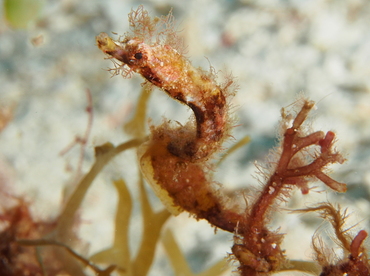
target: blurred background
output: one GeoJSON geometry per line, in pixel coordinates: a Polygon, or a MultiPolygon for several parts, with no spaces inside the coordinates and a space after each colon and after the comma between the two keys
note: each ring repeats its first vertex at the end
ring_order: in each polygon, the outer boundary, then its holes
{"type": "MultiPolygon", "coordinates": [[[[322,201],[337,202],[351,210],[353,223],[362,221],[358,229],[369,228],[370,146],[370,2],[365,0],[279,0],[193,0],[185,1],[163,0],[132,1],[116,0],[99,1],[55,0],[1,0],[0,28],[0,186],[9,193],[25,197],[31,203],[33,215],[38,219],[47,220],[57,216],[63,203],[64,196],[76,181],[80,152],[78,145],[62,154],[75,139],[84,135],[88,122],[86,90],[91,91],[93,108],[93,124],[82,162],[82,171],[87,172],[94,160],[93,148],[108,141],[116,145],[131,138],[121,127],[132,118],[143,80],[137,75],[128,80],[118,76],[112,78],[107,69],[114,66],[95,45],[95,36],[102,32],[123,34],[129,30],[127,14],[141,4],[154,16],[167,15],[171,8],[178,25],[179,36],[183,37],[187,46],[187,55],[194,65],[207,69],[212,65],[220,77],[232,73],[239,88],[233,100],[234,112],[239,121],[232,134],[235,139],[227,142],[226,147],[248,134],[252,141],[227,159],[215,174],[215,180],[229,190],[257,187],[255,160],[262,162],[271,147],[275,146],[281,108],[292,104],[301,93],[318,103],[312,121],[313,130],[334,130],[337,134],[337,147],[348,160],[344,165],[333,167],[333,178],[348,184],[348,192],[344,195],[332,193],[320,183],[315,183],[316,188],[306,197],[295,191],[291,200],[283,207],[300,208],[322,201]]],[[[89,243],[88,256],[111,244],[114,230],[113,222],[117,200],[116,192],[111,182],[121,177],[126,180],[134,198],[138,196],[138,172],[134,150],[121,155],[108,165],[94,182],[85,199],[81,213],[80,237],[89,243]]],[[[199,272],[226,256],[232,243],[232,235],[214,230],[204,221],[197,222],[185,214],[169,220],[165,227],[172,228],[179,244],[193,270],[199,272]]],[[[324,236],[331,229],[314,216],[288,215],[282,210],[273,221],[272,228],[281,227],[280,231],[287,234],[284,243],[288,257],[306,260],[312,259],[311,238],[317,227],[324,236]]],[[[189,110],[170,99],[157,89],[151,97],[148,109],[148,117],[152,118],[154,124],[160,123],[163,117],[185,122],[190,114],[189,110]]],[[[174,275],[159,243],[155,261],[149,275],[174,275]]],[[[132,249],[135,253],[141,230],[140,207],[135,205],[131,227],[132,249]]],[[[151,201],[157,210],[164,207],[152,194],[151,201]]]]}

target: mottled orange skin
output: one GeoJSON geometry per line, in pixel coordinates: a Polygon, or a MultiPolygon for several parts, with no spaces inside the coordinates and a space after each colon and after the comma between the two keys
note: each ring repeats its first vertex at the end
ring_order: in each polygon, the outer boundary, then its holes
{"type": "Polygon", "coordinates": [[[98,47],[104,52],[120,62],[131,71],[140,74],[148,81],[164,91],[171,97],[190,107],[194,111],[195,123],[191,121],[184,126],[175,125],[165,122],[161,126],[151,127],[151,139],[141,147],[139,155],[143,174],[171,211],[177,215],[176,206],[189,212],[199,219],[203,218],[208,220],[211,224],[227,231],[233,232],[238,222],[242,218],[240,214],[226,207],[227,203],[216,189],[210,180],[208,159],[217,151],[228,134],[230,126],[227,103],[225,93],[226,89],[222,89],[216,82],[211,73],[207,73],[199,68],[194,68],[188,60],[171,45],[159,43],[145,43],[144,38],[136,37],[127,37],[121,42],[114,41],[102,32],[97,38],[98,47]],[[173,200],[169,204],[167,195],[163,196],[163,190],[173,200]]]}
{"type": "MultiPolygon", "coordinates": [[[[217,190],[217,185],[212,183],[208,171],[204,169],[204,164],[197,162],[189,162],[175,155],[168,151],[166,146],[171,140],[171,132],[165,131],[165,127],[158,127],[153,135],[151,140],[145,146],[146,150],[141,158],[141,162],[148,159],[153,169],[153,178],[161,187],[173,200],[173,206],[181,206],[182,209],[192,214],[198,219],[207,219],[212,225],[233,233],[239,221],[243,219],[243,215],[227,207],[227,203],[224,196],[217,190]]],[[[143,168],[146,164],[140,163],[143,168]]]]}
{"type": "Polygon", "coordinates": [[[212,154],[218,149],[228,129],[227,107],[226,98],[222,90],[209,74],[198,68],[194,68],[186,58],[169,45],[149,45],[136,38],[130,39],[122,43],[113,43],[108,36],[103,33],[98,38],[98,46],[106,53],[125,64],[133,71],[140,74],[147,80],[156,86],[162,89],[171,97],[187,105],[193,110],[196,120],[196,135],[192,141],[182,145],[169,144],[168,148],[174,155],[194,161],[208,158],[212,154]]]}
{"type": "MultiPolygon", "coordinates": [[[[195,123],[191,121],[184,126],[172,124],[165,120],[161,126],[151,126],[151,138],[138,149],[142,173],[169,210],[175,214],[185,210],[192,214],[198,219],[206,219],[214,226],[235,233],[235,242],[231,252],[240,263],[239,270],[241,276],[268,275],[275,271],[280,271],[286,264],[285,251],[281,249],[282,235],[269,230],[267,224],[277,202],[283,201],[290,196],[290,190],[295,186],[301,189],[303,193],[309,193],[308,183],[309,179],[316,178],[337,192],[345,192],[346,185],[332,179],[323,171],[329,163],[344,163],[344,158],[333,149],[334,133],[330,131],[326,133],[320,131],[308,134],[305,127],[301,127],[315,103],[303,99],[301,108],[296,115],[283,116],[281,144],[275,162],[275,167],[265,175],[267,181],[260,193],[256,194],[254,202],[243,213],[228,206],[226,197],[216,188],[209,174],[210,166],[208,162],[211,156],[219,150],[230,129],[229,106],[227,99],[227,87],[218,86],[213,75],[193,66],[172,44],[174,31],[161,32],[156,29],[158,22],[165,23],[166,28],[171,21],[171,14],[162,20],[152,20],[142,6],[128,16],[133,35],[126,35],[124,40],[116,42],[103,33],[97,37],[98,46],[105,53],[122,63],[120,69],[127,75],[132,72],[142,75],[146,80],[164,91],[171,97],[190,107],[194,113],[195,123]],[[314,154],[307,161],[311,146],[321,148],[314,154]],[[169,35],[163,37],[164,32],[169,35]]],[[[359,252],[359,246],[366,237],[362,232],[353,244],[354,252],[359,252]]],[[[351,254],[357,261],[361,255],[351,254]]],[[[358,265],[362,272],[366,269],[358,265]]]]}

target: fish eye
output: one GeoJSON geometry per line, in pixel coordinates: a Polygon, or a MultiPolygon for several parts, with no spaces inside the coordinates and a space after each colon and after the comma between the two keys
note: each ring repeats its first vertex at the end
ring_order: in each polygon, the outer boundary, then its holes
{"type": "Polygon", "coordinates": [[[138,52],[139,53],[135,53],[134,57],[138,60],[142,59],[143,56],[142,53],[138,52]]]}

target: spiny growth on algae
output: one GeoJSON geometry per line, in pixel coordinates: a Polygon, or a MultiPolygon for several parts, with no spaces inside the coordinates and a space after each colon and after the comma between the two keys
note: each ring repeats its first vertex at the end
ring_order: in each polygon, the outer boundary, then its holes
{"type": "MultiPolygon", "coordinates": [[[[116,64],[113,73],[127,77],[137,72],[146,79],[133,120],[125,125],[125,130],[136,138],[116,146],[108,143],[95,148],[95,161],[88,173],[83,176],[57,219],[52,222],[34,222],[28,211],[29,205],[20,199],[14,207],[3,212],[2,219],[7,225],[0,234],[2,262],[0,266],[1,275],[85,275],[89,269],[96,275],[147,275],[152,263],[157,243],[161,239],[176,275],[195,275],[187,264],[169,229],[160,238],[164,222],[170,217],[186,210],[197,219],[206,219],[213,227],[234,233],[234,241],[228,258],[236,262],[239,275],[271,275],[278,272],[293,270],[315,275],[370,275],[370,269],[366,249],[363,244],[368,235],[364,229],[353,235],[345,225],[347,213],[331,203],[318,203],[314,206],[294,211],[303,213],[312,212],[331,223],[337,244],[343,249],[343,255],[334,257],[317,234],[313,238],[313,248],[317,257],[311,262],[288,260],[281,246],[283,235],[269,228],[269,219],[280,205],[288,200],[294,187],[300,188],[303,195],[309,193],[312,180],[319,180],[335,192],[346,192],[346,185],[331,178],[326,171],[329,164],[345,162],[341,154],[334,149],[335,132],[313,131],[306,126],[305,121],[314,106],[313,102],[302,97],[294,103],[292,110],[282,110],[279,144],[272,152],[266,167],[257,167],[263,176],[264,186],[253,196],[254,200],[236,209],[220,187],[215,188],[211,172],[221,161],[215,163],[215,154],[220,153],[222,144],[228,137],[233,123],[230,114],[230,98],[234,92],[231,76],[222,85],[217,83],[213,71],[207,72],[193,66],[182,54],[182,42],[177,38],[171,13],[165,17],[152,19],[144,8],[140,7],[129,14],[131,32],[116,41],[103,32],[97,38],[98,47],[116,64]],[[110,248],[89,257],[77,252],[79,240],[71,229],[76,226],[75,217],[90,186],[101,170],[117,155],[131,148],[137,148],[142,177],[138,181],[143,222],[143,232],[137,256],[132,256],[128,246],[130,217],[132,213],[132,199],[124,181],[120,179],[113,182],[119,196],[115,224],[114,240],[110,248]],[[145,137],[146,104],[154,87],[160,88],[172,98],[188,106],[195,115],[184,127],[166,120],[159,126],[150,126],[151,136],[145,137]],[[152,187],[167,208],[155,213],[150,205],[144,187],[143,176],[152,187]]],[[[226,261],[222,260],[199,275],[219,275],[227,269],[226,261]]],[[[221,160],[234,150],[247,142],[246,137],[225,153],[221,160]]]]}

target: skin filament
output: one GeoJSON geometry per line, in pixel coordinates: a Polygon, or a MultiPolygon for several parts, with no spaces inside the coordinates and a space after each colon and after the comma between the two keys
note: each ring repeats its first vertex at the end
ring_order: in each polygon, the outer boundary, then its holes
{"type": "MultiPolygon", "coordinates": [[[[294,104],[292,110],[287,113],[283,109],[279,144],[272,153],[272,160],[267,168],[258,167],[266,182],[260,192],[253,195],[253,200],[244,207],[235,207],[222,190],[211,178],[211,158],[220,151],[222,143],[229,137],[232,124],[230,113],[230,99],[233,93],[231,77],[222,85],[217,84],[213,70],[209,72],[193,67],[188,59],[182,53],[181,42],[173,28],[173,18],[171,13],[165,17],[151,19],[143,7],[139,6],[138,10],[132,10],[129,16],[131,32],[116,41],[111,38],[105,33],[101,33],[96,39],[98,47],[115,63],[114,75],[121,74],[126,78],[137,72],[145,79],[146,83],[159,88],[172,98],[188,106],[194,112],[194,117],[184,126],[165,120],[160,126],[150,126],[150,139],[139,147],[138,152],[141,171],[157,195],[174,215],[186,210],[197,219],[206,219],[213,226],[234,233],[234,244],[231,249],[233,258],[240,262],[239,271],[241,276],[269,275],[273,272],[281,271],[289,267],[284,251],[281,247],[283,235],[269,229],[268,224],[277,206],[289,198],[293,187],[301,188],[302,194],[307,194],[310,190],[308,183],[313,180],[319,180],[333,190],[339,192],[346,192],[346,183],[341,183],[329,177],[326,172],[326,166],[335,163],[342,163],[346,160],[334,149],[335,133],[331,131],[326,132],[320,131],[312,132],[304,124],[310,112],[314,107],[314,103],[302,97],[294,104]]],[[[360,232],[351,243],[352,257],[359,259],[363,242],[367,236],[367,232],[360,232]]]]}
{"type": "Polygon", "coordinates": [[[140,167],[145,177],[170,211],[175,214],[185,210],[195,215],[198,219],[205,218],[218,227],[233,232],[240,215],[226,207],[227,200],[223,199],[212,182],[208,171],[211,166],[208,161],[214,153],[221,150],[221,145],[229,135],[231,120],[229,114],[229,101],[232,81],[230,77],[224,85],[217,85],[213,72],[206,72],[199,68],[194,68],[189,61],[182,53],[180,40],[169,26],[173,25],[173,18],[171,12],[167,17],[151,19],[141,5],[137,10],[133,10],[129,15],[130,24],[132,33],[117,41],[113,40],[106,33],[102,33],[96,38],[98,47],[118,64],[118,70],[125,76],[129,76],[134,72],[140,74],[146,81],[159,88],[172,98],[190,107],[194,114],[195,120],[191,120],[184,126],[174,125],[167,121],[159,126],[151,126],[151,140],[139,148],[140,167]],[[161,30],[162,24],[165,30],[161,30]]]}

